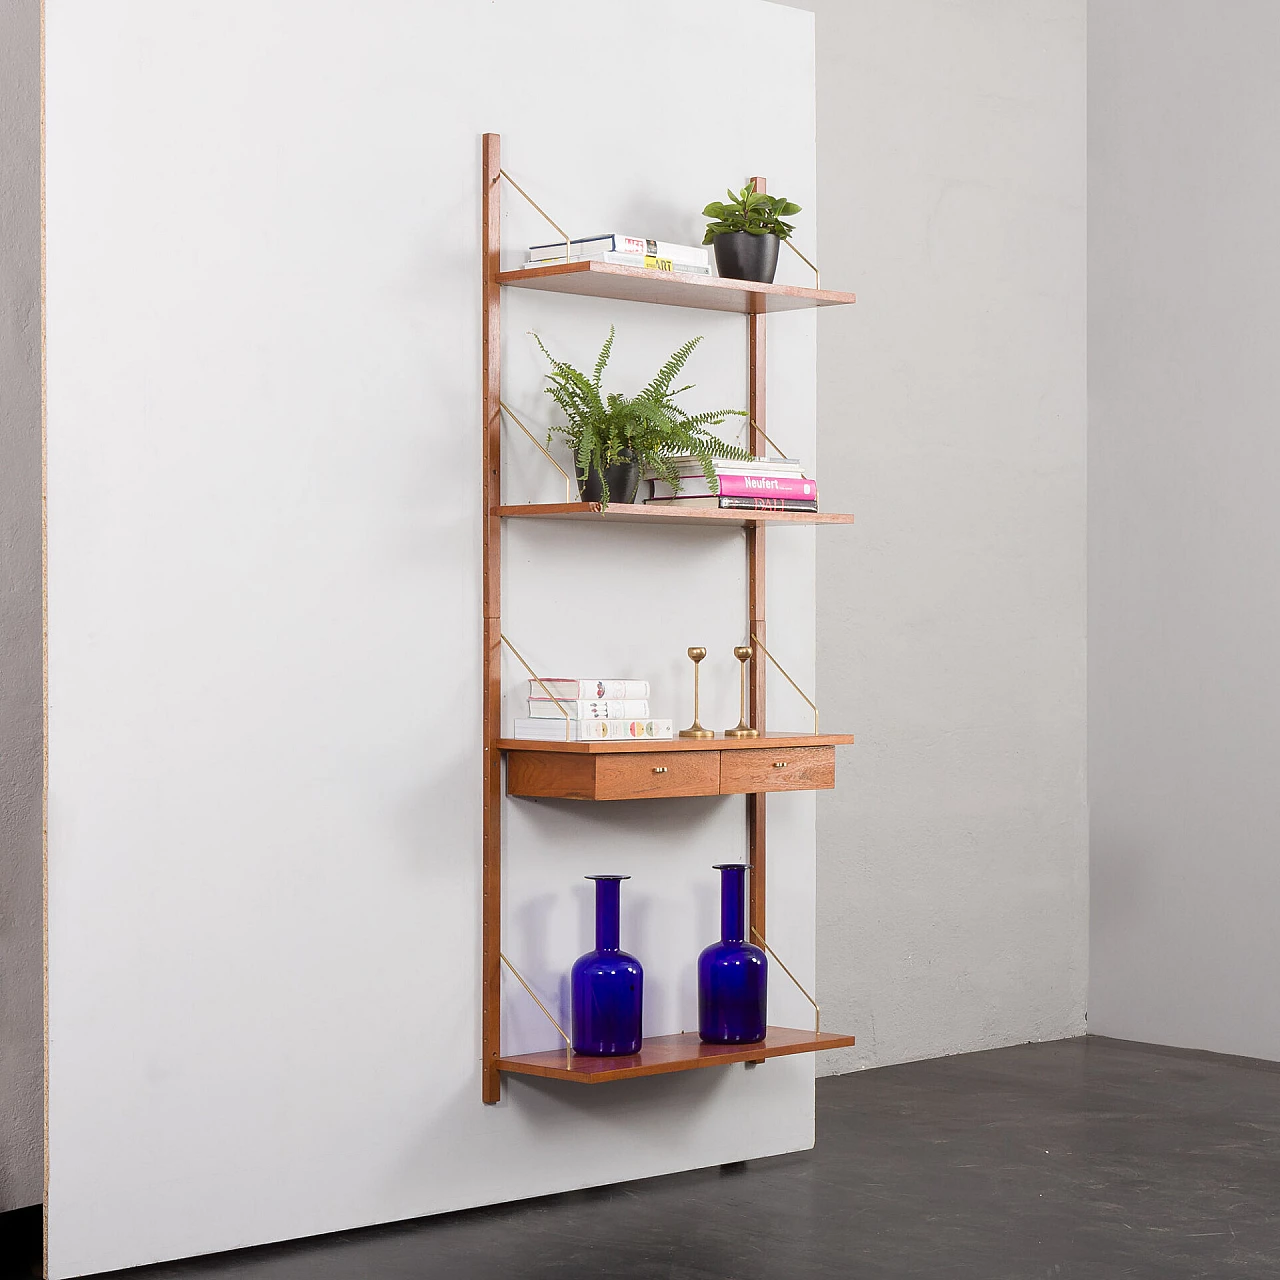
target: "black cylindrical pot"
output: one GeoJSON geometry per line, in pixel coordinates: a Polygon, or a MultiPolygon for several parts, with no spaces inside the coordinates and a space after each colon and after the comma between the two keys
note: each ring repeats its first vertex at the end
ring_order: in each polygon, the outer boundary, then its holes
{"type": "Polygon", "coordinates": [[[776,234],[755,235],[748,232],[727,232],[714,236],[713,243],[718,273],[724,278],[773,283],[779,253],[780,239],[776,234]]]}
{"type": "MultiPolygon", "coordinates": [[[[604,478],[608,486],[610,503],[633,504],[637,493],[641,474],[639,462],[630,451],[625,451],[618,460],[604,469],[604,478]]],[[[604,501],[600,470],[593,464],[585,475],[580,466],[576,469],[581,501],[598,503],[604,501]]]]}

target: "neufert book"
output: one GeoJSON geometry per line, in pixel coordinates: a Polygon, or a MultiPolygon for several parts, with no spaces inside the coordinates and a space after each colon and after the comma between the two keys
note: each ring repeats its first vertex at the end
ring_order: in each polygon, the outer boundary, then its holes
{"type": "Polygon", "coordinates": [[[652,495],[654,499],[687,498],[714,496],[749,498],[754,497],[817,501],[817,487],[814,481],[801,477],[720,473],[716,475],[719,490],[714,493],[703,475],[682,480],[682,486],[678,493],[666,482],[659,480],[652,481],[652,495]]]}

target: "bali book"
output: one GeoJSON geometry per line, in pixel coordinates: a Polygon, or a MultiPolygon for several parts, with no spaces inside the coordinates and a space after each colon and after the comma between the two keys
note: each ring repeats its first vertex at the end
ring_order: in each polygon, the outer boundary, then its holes
{"type": "MultiPolygon", "coordinates": [[[[669,259],[672,263],[709,267],[709,253],[706,248],[659,241],[654,239],[628,236],[617,233],[603,233],[598,235],[572,240],[569,248],[570,258],[594,258],[610,252],[669,259]]],[[[547,244],[529,246],[528,262],[548,262],[565,259],[565,245],[564,240],[547,244]]]]}
{"type": "Polygon", "coordinates": [[[652,483],[652,498],[659,499],[682,497],[690,498],[710,496],[733,497],[761,497],[817,501],[817,487],[814,481],[801,477],[775,475],[769,476],[726,473],[717,474],[718,493],[708,485],[704,476],[691,477],[683,482],[678,494],[667,482],[656,480],[652,483]]]}
{"type": "Polygon", "coordinates": [[[692,509],[754,510],[817,513],[818,505],[816,500],[793,499],[725,497],[706,496],[702,497],[683,497],[649,500],[649,505],[667,505],[678,508],[692,509]]]}
{"type": "Polygon", "coordinates": [[[649,681],[629,679],[585,679],[551,678],[540,681],[529,680],[529,698],[534,699],[545,698],[549,693],[552,697],[567,700],[640,699],[647,699],[650,695],[649,681]]]}
{"type": "Polygon", "coordinates": [[[514,723],[514,738],[547,741],[566,741],[566,725],[569,741],[650,740],[673,739],[673,721],[669,719],[626,719],[574,720],[531,718],[517,718],[514,723]]]}
{"type": "Polygon", "coordinates": [[[650,717],[649,699],[565,700],[553,700],[545,697],[540,698],[530,697],[529,702],[529,716],[535,718],[556,718],[562,720],[566,717],[577,720],[644,719],[650,717]]]}

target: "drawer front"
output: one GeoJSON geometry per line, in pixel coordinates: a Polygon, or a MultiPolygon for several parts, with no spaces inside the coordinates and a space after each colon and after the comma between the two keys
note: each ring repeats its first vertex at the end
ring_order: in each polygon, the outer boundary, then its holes
{"type": "Polygon", "coordinates": [[[804,790],[832,789],[835,782],[835,748],[830,746],[777,749],[757,748],[723,752],[720,774],[720,793],[727,794],[804,790]]]}
{"type": "Polygon", "coordinates": [[[507,754],[506,787],[507,795],[588,800],[594,798],[594,762],[591,756],[571,753],[514,751],[507,754]]]}
{"type": "Polygon", "coordinates": [[[592,757],[595,763],[595,798],[601,800],[716,795],[720,790],[720,752],[713,749],[681,752],[626,754],[603,754],[592,757]]]}

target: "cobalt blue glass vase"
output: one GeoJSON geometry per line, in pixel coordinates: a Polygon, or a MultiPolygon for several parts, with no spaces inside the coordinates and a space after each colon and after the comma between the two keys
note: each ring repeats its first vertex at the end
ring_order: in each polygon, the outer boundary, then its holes
{"type": "Polygon", "coordinates": [[[699,1033],[702,1041],[714,1044],[750,1044],[764,1040],[766,1032],[767,960],[763,950],[745,941],[745,879],[748,866],[740,863],[715,866],[722,874],[722,940],[702,950],[698,963],[699,999],[699,1033]]]}
{"type": "Polygon", "coordinates": [[[642,1010],[643,968],[635,958],[619,949],[620,882],[630,876],[597,875],[584,877],[596,882],[596,948],[577,959],[571,970],[572,1046],[576,1053],[594,1056],[630,1055],[639,1052],[642,1039],[642,1010]]]}

